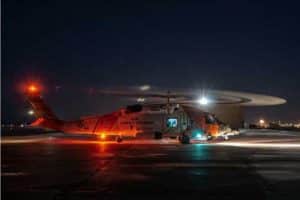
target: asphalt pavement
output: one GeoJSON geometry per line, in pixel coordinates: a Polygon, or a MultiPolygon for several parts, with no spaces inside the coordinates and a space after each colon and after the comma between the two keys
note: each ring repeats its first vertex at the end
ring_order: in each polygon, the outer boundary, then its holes
{"type": "Polygon", "coordinates": [[[103,142],[73,137],[66,137],[60,133],[35,136],[13,137],[3,137],[1,141],[2,149],[1,177],[2,181],[2,199],[9,199],[253,199],[300,199],[300,133],[283,131],[252,131],[244,131],[240,136],[235,136],[229,141],[219,141],[211,143],[202,143],[194,142],[188,145],[179,144],[176,140],[166,139],[161,140],[143,139],[129,140],[119,144],[112,142],[103,142]]]}

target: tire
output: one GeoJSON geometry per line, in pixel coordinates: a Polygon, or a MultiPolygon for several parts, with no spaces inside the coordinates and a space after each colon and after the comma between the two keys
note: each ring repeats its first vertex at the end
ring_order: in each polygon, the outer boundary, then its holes
{"type": "Polygon", "coordinates": [[[121,143],[123,140],[121,136],[117,136],[116,138],[116,142],[119,143],[121,143]]]}
{"type": "Polygon", "coordinates": [[[157,131],[157,132],[154,133],[154,139],[158,139],[156,140],[161,139],[162,139],[162,133],[157,131]]]}
{"type": "Polygon", "coordinates": [[[184,135],[180,137],[180,142],[183,144],[190,144],[190,137],[186,135],[184,135]]]}

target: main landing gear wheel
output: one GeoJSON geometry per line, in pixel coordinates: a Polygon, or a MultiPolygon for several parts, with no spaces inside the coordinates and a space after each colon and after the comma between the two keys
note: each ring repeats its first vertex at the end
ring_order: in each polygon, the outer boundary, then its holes
{"type": "Polygon", "coordinates": [[[183,135],[179,137],[179,140],[181,144],[190,144],[190,137],[186,135],[183,135]]]}
{"type": "Polygon", "coordinates": [[[116,138],[116,142],[121,143],[123,140],[121,136],[117,136],[116,138]]]}
{"type": "Polygon", "coordinates": [[[160,132],[155,132],[154,135],[154,139],[158,139],[156,140],[161,139],[162,139],[162,133],[160,132]]]}

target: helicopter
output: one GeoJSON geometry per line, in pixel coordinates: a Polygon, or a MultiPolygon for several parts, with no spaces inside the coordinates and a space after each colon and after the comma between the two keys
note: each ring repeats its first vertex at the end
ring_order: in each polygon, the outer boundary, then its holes
{"type": "MultiPolygon", "coordinates": [[[[37,85],[31,84],[26,88],[25,95],[32,108],[37,119],[30,126],[45,128],[69,134],[81,134],[95,136],[101,140],[105,140],[112,137],[118,142],[122,142],[124,138],[132,137],[136,137],[141,134],[152,134],[155,139],[161,139],[164,137],[177,138],[182,144],[189,144],[191,139],[204,141],[219,138],[227,139],[231,131],[230,127],[222,122],[212,113],[206,112],[196,107],[194,103],[184,98],[182,94],[169,92],[145,92],[149,89],[145,86],[141,88],[141,92],[137,93],[123,91],[101,90],[102,94],[136,98],[137,103],[123,107],[110,113],[102,115],[95,115],[82,117],[77,120],[63,120],[56,116],[49,106],[45,102],[41,94],[41,89],[37,85]],[[152,101],[146,102],[145,99],[152,99],[152,101]]],[[[204,105],[208,104],[208,100],[203,96],[198,103],[204,105]]]]}

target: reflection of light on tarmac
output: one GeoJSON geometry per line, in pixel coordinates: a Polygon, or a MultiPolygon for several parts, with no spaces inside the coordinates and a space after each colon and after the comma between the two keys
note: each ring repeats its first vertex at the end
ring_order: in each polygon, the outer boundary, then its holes
{"type": "Polygon", "coordinates": [[[22,172],[3,172],[2,171],[1,176],[23,176],[28,175],[26,173],[22,172]]]}
{"type": "Polygon", "coordinates": [[[108,144],[103,141],[99,141],[98,144],[100,154],[101,153],[106,153],[107,145],[108,144]]]}
{"type": "Polygon", "coordinates": [[[220,142],[222,143],[217,143],[217,145],[228,146],[243,147],[247,147],[264,148],[300,148],[300,144],[298,143],[259,143],[241,142],[220,142]]]}
{"type": "Polygon", "coordinates": [[[192,152],[192,155],[198,158],[202,158],[201,159],[209,157],[208,154],[207,145],[205,144],[201,144],[197,143],[199,144],[194,144],[193,149],[196,150],[192,152]]]}
{"type": "Polygon", "coordinates": [[[99,148],[105,149],[105,145],[108,144],[116,144],[116,142],[114,141],[107,141],[91,140],[87,140],[81,139],[83,140],[75,139],[61,139],[54,142],[57,144],[64,144],[68,145],[69,144],[71,145],[76,144],[80,145],[89,144],[95,144],[99,145],[99,148]]]}

